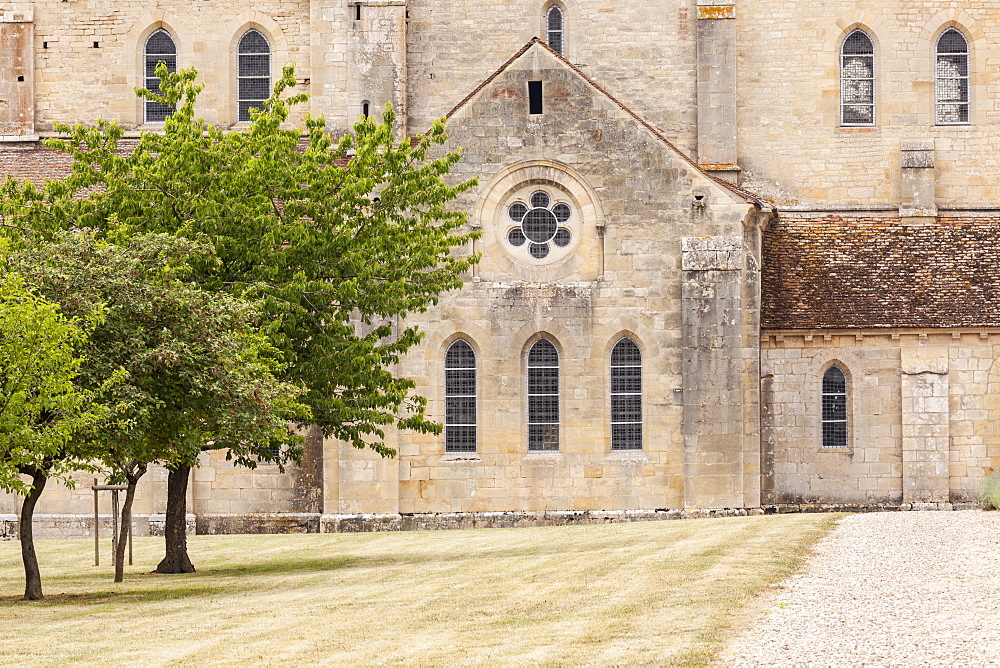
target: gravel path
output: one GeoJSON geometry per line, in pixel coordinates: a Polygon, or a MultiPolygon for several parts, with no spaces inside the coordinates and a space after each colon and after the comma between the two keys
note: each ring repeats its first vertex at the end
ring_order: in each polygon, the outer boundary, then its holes
{"type": "Polygon", "coordinates": [[[851,516],[819,544],[805,571],[786,583],[764,618],[741,637],[719,660],[726,666],[767,665],[1000,665],[1000,512],[877,512],[851,516]]]}

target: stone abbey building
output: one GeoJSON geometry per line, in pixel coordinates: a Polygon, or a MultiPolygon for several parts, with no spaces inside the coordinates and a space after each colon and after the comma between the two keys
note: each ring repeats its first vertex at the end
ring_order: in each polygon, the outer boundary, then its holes
{"type": "MultiPolygon", "coordinates": [[[[474,526],[671,516],[692,511],[830,506],[942,507],[975,501],[982,480],[1000,464],[1000,125],[1000,7],[985,1],[535,0],[482,3],[471,0],[55,0],[0,4],[0,171],[36,180],[66,172],[65,158],[39,146],[54,124],[116,119],[133,134],[158,128],[166,110],[137,100],[131,89],[149,84],[150,63],[197,67],[206,86],[198,104],[206,120],[238,131],[286,62],[293,62],[311,114],[324,114],[337,132],[390,101],[400,113],[400,134],[416,134],[447,115],[451,146],[464,148],[455,178],[479,175],[479,185],[459,202],[483,237],[469,250],[484,257],[461,288],[417,320],[427,336],[396,370],[416,380],[444,434],[391,433],[394,459],[313,437],[303,466],[283,474],[264,466],[250,472],[209,456],[193,474],[189,507],[198,532],[474,526]]],[[[36,515],[40,526],[61,534],[85,531],[90,491],[46,490],[36,515]]],[[[140,533],[156,525],[165,508],[165,471],[148,474],[136,506],[140,533]]],[[[0,495],[0,517],[13,524],[18,500],[0,495]]]]}

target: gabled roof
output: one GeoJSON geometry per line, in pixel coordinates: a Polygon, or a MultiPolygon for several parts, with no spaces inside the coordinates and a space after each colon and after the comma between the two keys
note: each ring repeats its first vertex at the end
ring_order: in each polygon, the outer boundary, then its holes
{"type": "Polygon", "coordinates": [[[762,327],[768,329],[842,329],[962,327],[1000,327],[1000,216],[968,214],[941,216],[936,223],[927,225],[904,225],[895,213],[839,215],[784,214],[770,225],[763,239],[762,300],[762,327]]]}
{"type": "Polygon", "coordinates": [[[655,128],[636,113],[601,87],[577,67],[539,38],[535,36],[497,70],[488,77],[444,116],[448,120],[534,46],[542,48],[575,73],[591,87],[627,114],[698,172],[744,200],[765,210],[773,210],[771,205],[755,195],[729,182],[714,176],[704,170],[692,159],[673,144],[655,128]]]}

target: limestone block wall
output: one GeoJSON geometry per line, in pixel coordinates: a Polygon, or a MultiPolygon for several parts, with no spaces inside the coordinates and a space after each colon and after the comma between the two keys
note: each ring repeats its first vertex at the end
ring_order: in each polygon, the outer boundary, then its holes
{"type": "Polygon", "coordinates": [[[880,205],[897,206],[900,200],[900,140],[905,139],[933,140],[936,151],[936,194],[938,207],[957,208],[994,204],[999,194],[994,177],[1000,162],[993,148],[1000,137],[1000,77],[994,64],[1000,55],[1000,17],[993,3],[919,0],[890,3],[831,1],[806,3],[790,0],[738,1],[737,5],[739,161],[749,186],[786,206],[825,208],[880,205]],[[843,40],[856,28],[863,28],[875,44],[875,127],[840,127],[840,49],[843,40]],[[935,125],[935,46],[938,36],[951,26],[961,30],[970,44],[970,125],[935,125]]]}
{"type": "Polygon", "coordinates": [[[549,6],[557,3],[563,10],[565,21],[565,56],[629,106],[641,111],[644,117],[690,154],[696,149],[696,13],[693,0],[667,0],[654,3],[619,0],[533,0],[529,2],[485,3],[474,0],[408,0],[407,51],[411,132],[418,132],[445,114],[534,36],[544,39],[544,15],[549,6]]]}
{"type": "MultiPolygon", "coordinates": [[[[684,508],[686,503],[681,249],[683,237],[729,235],[742,239],[754,207],[697,172],[661,139],[539,45],[516,60],[451,118],[449,146],[467,148],[453,175],[457,180],[479,175],[479,184],[455,205],[473,212],[470,224],[484,232],[476,247],[484,256],[463,289],[446,295],[436,307],[411,319],[426,333],[423,343],[398,365],[397,373],[415,380],[433,420],[445,420],[444,355],[452,343],[462,337],[476,352],[477,393],[477,452],[445,453],[445,436],[391,433],[388,442],[399,450],[398,460],[383,460],[373,453],[327,444],[327,481],[336,476],[337,494],[328,487],[325,513],[402,513],[529,512],[684,508]],[[634,340],[642,355],[643,448],[629,451],[611,451],[609,365],[612,348],[624,335],[634,340]],[[542,337],[559,351],[559,451],[528,451],[527,351],[542,337]],[[565,223],[574,239],[564,248],[553,247],[546,259],[536,261],[509,241],[511,203],[542,189],[573,212],[565,223]],[[543,113],[531,115],[527,83],[541,81],[543,113]]],[[[743,503],[743,479],[732,470],[734,494],[704,495],[700,502],[743,503]]],[[[736,325],[738,348],[747,344],[741,325],[736,325]]],[[[732,419],[740,426],[745,418],[738,406],[732,419]]],[[[742,270],[731,286],[741,295],[742,270]]],[[[741,425],[735,452],[744,446],[741,425]]],[[[735,401],[747,399],[740,388],[735,401]]]]}
{"type": "Polygon", "coordinates": [[[997,423],[1000,400],[1000,333],[991,330],[904,330],[851,332],[765,332],[762,338],[762,457],[770,475],[764,476],[764,503],[956,503],[976,501],[982,479],[1000,467],[1000,433],[997,423]],[[822,448],[820,383],[824,370],[836,363],[848,376],[848,448],[822,448]]]}
{"type": "MultiPolygon", "coordinates": [[[[237,122],[236,44],[248,28],[255,28],[266,36],[272,47],[272,79],[278,76],[284,63],[295,62],[297,77],[309,93],[312,37],[310,20],[312,3],[307,0],[275,0],[251,5],[213,0],[195,2],[151,3],[131,0],[76,0],[66,3],[38,2],[34,4],[34,103],[37,131],[52,132],[53,123],[93,123],[97,118],[116,119],[129,129],[142,124],[141,106],[132,89],[142,85],[143,50],[146,38],[156,29],[165,28],[174,39],[178,50],[178,68],[196,66],[206,87],[199,99],[199,113],[212,123],[228,126],[237,122]]],[[[346,2],[338,2],[338,23],[347,19],[346,2]]],[[[321,113],[330,98],[319,95],[314,102],[321,113]]],[[[336,120],[342,128],[346,110],[339,110],[336,120]]],[[[10,5],[0,2],[0,12],[10,5]]]]}
{"type": "MultiPolygon", "coordinates": [[[[188,489],[187,510],[193,529],[200,533],[227,533],[292,530],[303,524],[303,530],[318,531],[318,518],[322,511],[322,481],[317,479],[316,472],[322,470],[322,453],[320,443],[314,436],[307,448],[307,457],[302,466],[289,466],[283,474],[276,465],[262,464],[253,470],[236,466],[226,460],[223,452],[201,453],[200,466],[193,469],[188,489]]],[[[45,538],[72,538],[92,535],[93,499],[92,485],[96,476],[99,484],[105,484],[104,476],[81,472],[74,475],[75,484],[73,488],[54,480],[48,482],[35,510],[36,535],[45,538]]],[[[134,526],[137,535],[148,535],[162,530],[163,516],[166,510],[167,469],[152,465],[139,483],[133,509],[134,526]]],[[[0,493],[0,518],[15,521],[20,512],[21,497],[0,493]]],[[[111,492],[100,492],[98,508],[103,532],[111,532],[103,525],[109,525],[112,509],[111,492]]],[[[124,501],[124,492],[119,494],[119,503],[124,501]]]]}

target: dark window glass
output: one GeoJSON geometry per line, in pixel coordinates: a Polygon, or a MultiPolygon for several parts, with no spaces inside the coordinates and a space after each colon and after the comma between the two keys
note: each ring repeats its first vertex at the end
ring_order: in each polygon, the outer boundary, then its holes
{"type": "Polygon", "coordinates": [[[831,366],[824,374],[822,381],[822,441],[823,447],[847,447],[847,381],[844,373],[838,366],[831,366]]]}
{"type": "Polygon", "coordinates": [[[474,351],[466,341],[459,339],[450,346],[445,357],[445,452],[475,452],[477,444],[476,360],[474,351]]]}
{"type": "Polygon", "coordinates": [[[559,362],[558,353],[554,345],[546,339],[540,339],[529,350],[528,361],[528,451],[559,451],[559,362]]]}
{"type": "Polygon", "coordinates": [[[250,108],[261,108],[271,94],[271,56],[269,42],[259,31],[252,29],[243,34],[238,46],[238,121],[250,121],[250,108]]]}
{"type": "MultiPolygon", "coordinates": [[[[159,62],[164,62],[170,72],[177,72],[177,52],[175,42],[168,32],[162,29],[158,29],[149,36],[146,42],[144,52],[144,85],[146,89],[156,93],[160,93],[160,81],[155,75],[155,70],[159,62]]],[[[173,111],[173,107],[151,100],[144,100],[144,123],[162,123],[173,111]]]]}
{"type": "Polygon", "coordinates": [[[529,103],[529,113],[533,115],[543,114],[542,91],[542,81],[528,81],[529,103]]]}
{"type": "Polygon", "coordinates": [[[546,40],[548,45],[559,54],[563,54],[564,48],[564,36],[563,13],[557,6],[553,6],[547,11],[546,22],[546,40]]]}
{"type": "Polygon", "coordinates": [[[642,448],[642,367],[641,352],[634,341],[627,337],[620,340],[612,350],[610,367],[611,401],[611,450],[638,450],[642,448]]]}
{"type": "Polygon", "coordinates": [[[867,126],[875,124],[875,75],[874,46],[868,35],[860,30],[854,30],[843,43],[841,57],[841,96],[842,126],[867,126]]]}
{"type": "Polygon", "coordinates": [[[970,119],[969,113],[969,50],[967,41],[961,32],[953,28],[944,32],[937,42],[935,76],[936,123],[942,125],[968,124],[970,119]]]}

